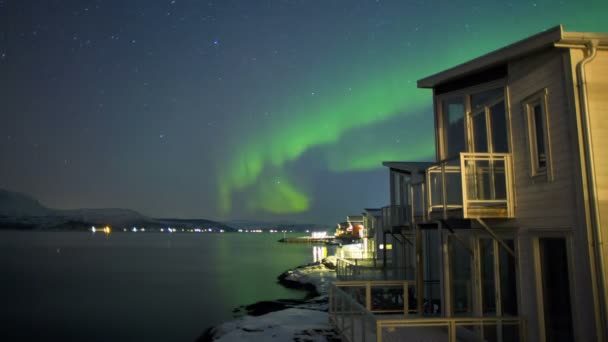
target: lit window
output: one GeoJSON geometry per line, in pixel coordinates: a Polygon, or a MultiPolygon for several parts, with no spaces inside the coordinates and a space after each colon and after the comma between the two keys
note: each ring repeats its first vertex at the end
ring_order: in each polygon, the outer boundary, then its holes
{"type": "Polygon", "coordinates": [[[528,129],[528,140],[530,152],[531,176],[547,175],[550,165],[549,142],[548,135],[546,101],[546,93],[544,90],[541,94],[537,95],[524,102],[524,107],[528,129]]]}

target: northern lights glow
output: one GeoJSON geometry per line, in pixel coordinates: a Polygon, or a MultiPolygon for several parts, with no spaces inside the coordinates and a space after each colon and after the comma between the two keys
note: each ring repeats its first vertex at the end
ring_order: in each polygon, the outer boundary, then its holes
{"type": "MultiPolygon", "coordinates": [[[[268,188],[265,181],[261,179],[267,167],[280,169],[309,150],[321,146],[326,152],[325,165],[330,172],[341,173],[379,168],[384,160],[432,160],[434,156],[434,136],[431,131],[416,131],[417,124],[414,120],[431,120],[431,97],[429,92],[416,89],[414,81],[516,41],[539,31],[542,23],[548,23],[546,28],[557,22],[569,22],[583,30],[600,31],[608,29],[608,24],[603,23],[593,12],[573,4],[565,5],[561,9],[553,7],[540,18],[522,10],[520,24],[514,27],[507,22],[485,20],[474,25],[485,27],[473,35],[449,29],[451,22],[442,24],[443,32],[432,28],[418,45],[424,46],[419,48],[391,50],[387,45],[386,50],[395,54],[394,60],[404,59],[396,64],[386,64],[372,72],[358,74],[354,83],[344,82],[344,75],[329,73],[325,82],[333,87],[326,98],[313,98],[301,106],[285,106],[297,109],[268,127],[257,131],[248,138],[247,147],[241,148],[234,154],[219,180],[221,213],[229,213],[231,206],[231,196],[233,192],[248,190],[252,192],[252,200],[248,202],[250,210],[268,210],[280,214],[306,211],[311,200],[305,192],[295,189],[292,183],[272,184],[272,189],[268,188]],[[396,117],[401,117],[402,142],[396,144],[385,137],[386,130],[362,133],[375,124],[396,117]],[[278,206],[271,194],[287,192],[294,196],[283,196],[278,206]],[[563,19],[581,16],[583,11],[588,15],[583,26],[577,19],[569,20],[563,19]]],[[[597,1],[590,5],[605,14],[608,10],[608,4],[597,1]]],[[[453,16],[468,6],[457,6],[453,12],[442,11],[441,15],[453,16]]],[[[411,35],[405,32],[402,39],[412,39],[411,35]]],[[[486,10],[496,11],[500,4],[486,10]]],[[[378,66],[373,61],[370,65],[378,66]]]]}
{"type": "Polygon", "coordinates": [[[28,193],[55,208],[96,207],[128,207],[154,217],[200,217],[222,219],[244,218],[332,223],[363,208],[385,205],[388,200],[386,172],[380,163],[389,160],[428,160],[434,158],[434,138],[430,91],[416,89],[417,80],[562,23],[568,31],[608,31],[607,0],[520,1],[325,1],[135,1],[55,2],[36,0],[29,2],[0,2],[0,84],[5,119],[0,127],[0,164],[12,166],[0,169],[0,187],[28,193]]]}

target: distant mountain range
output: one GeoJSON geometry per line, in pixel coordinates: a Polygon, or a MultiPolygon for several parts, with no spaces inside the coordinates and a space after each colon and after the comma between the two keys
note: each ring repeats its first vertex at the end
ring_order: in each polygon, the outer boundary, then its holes
{"type": "Polygon", "coordinates": [[[0,229],[34,229],[57,230],[87,230],[94,226],[103,227],[107,225],[117,229],[136,227],[143,227],[151,229],[170,227],[179,228],[211,228],[222,229],[226,231],[234,231],[233,228],[223,223],[205,219],[150,218],[132,210],[115,208],[105,209],[84,209],[62,210],[45,207],[37,200],[27,195],[21,193],[0,189],[0,229]]]}

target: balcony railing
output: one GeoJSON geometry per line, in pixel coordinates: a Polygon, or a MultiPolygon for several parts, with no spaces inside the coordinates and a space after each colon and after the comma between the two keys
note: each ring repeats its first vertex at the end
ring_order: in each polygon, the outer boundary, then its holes
{"type": "Polygon", "coordinates": [[[526,321],[520,317],[420,317],[415,310],[409,309],[410,284],[406,281],[400,282],[334,282],[330,288],[329,307],[329,318],[332,325],[341,335],[344,340],[352,342],[391,341],[446,341],[450,342],[463,341],[500,341],[505,342],[526,341],[527,335],[526,321]]]}
{"type": "Polygon", "coordinates": [[[386,207],[382,208],[383,218],[383,228],[385,232],[389,232],[400,233],[397,231],[403,227],[411,226],[412,221],[411,210],[410,206],[391,205],[386,207]]]}
{"type": "Polygon", "coordinates": [[[443,213],[445,219],[451,212],[462,210],[462,218],[514,218],[512,165],[510,154],[502,153],[461,153],[460,158],[443,161],[427,169],[428,209],[429,215],[439,212],[443,213]]]}
{"type": "Polygon", "coordinates": [[[390,263],[384,267],[381,260],[371,259],[355,259],[351,260],[340,258],[338,258],[336,264],[336,275],[339,280],[344,281],[385,280],[401,280],[408,279],[407,274],[414,274],[414,270],[413,267],[406,267],[394,265],[390,263]]]}
{"type": "Polygon", "coordinates": [[[412,218],[414,222],[421,222],[426,221],[427,207],[425,182],[419,182],[411,184],[410,189],[410,211],[412,214],[412,218]]]}

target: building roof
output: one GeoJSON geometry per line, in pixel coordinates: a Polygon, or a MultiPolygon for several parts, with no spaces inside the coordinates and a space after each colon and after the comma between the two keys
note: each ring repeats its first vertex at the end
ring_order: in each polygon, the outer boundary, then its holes
{"type": "Polygon", "coordinates": [[[350,222],[356,222],[363,221],[363,216],[361,215],[348,215],[347,217],[347,221],[350,222]]]}
{"type": "Polygon", "coordinates": [[[383,209],[379,208],[364,208],[364,215],[365,213],[365,212],[370,213],[382,212],[380,211],[383,209]]]}
{"type": "Polygon", "coordinates": [[[377,217],[382,215],[382,209],[378,208],[364,208],[362,214],[364,217],[368,216],[372,216],[377,217]]]}
{"type": "Polygon", "coordinates": [[[608,34],[604,33],[574,32],[568,32],[564,31],[563,26],[560,25],[537,34],[464,63],[425,78],[418,80],[417,84],[419,88],[434,88],[440,85],[454,80],[470,74],[476,73],[499,66],[509,61],[535,52],[550,47],[562,47],[581,48],[585,46],[589,40],[596,39],[601,47],[608,47],[608,34]]]}
{"type": "Polygon", "coordinates": [[[386,161],[381,164],[393,170],[401,171],[410,174],[417,173],[423,171],[427,168],[434,164],[434,162],[406,162],[390,161],[386,161]]]}

